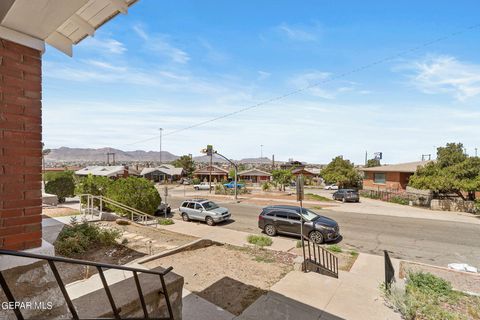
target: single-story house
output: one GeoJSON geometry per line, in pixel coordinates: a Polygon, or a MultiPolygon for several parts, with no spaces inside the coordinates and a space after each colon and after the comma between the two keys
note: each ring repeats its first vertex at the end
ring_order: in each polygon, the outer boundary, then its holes
{"type": "Polygon", "coordinates": [[[212,178],[212,182],[219,182],[228,179],[229,171],[227,170],[214,165],[210,166],[206,166],[206,167],[195,170],[193,174],[195,178],[197,178],[201,180],[202,181],[209,181],[209,177],[211,173],[212,178]]]}
{"type": "Polygon", "coordinates": [[[116,179],[117,178],[124,178],[128,177],[132,175],[139,175],[135,171],[125,166],[88,166],[84,168],[74,172],[78,176],[87,176],[91,174],[95,176],[103,176],[116,179]]]}
{"type": "Polygon", "coordinates": [[[271,174],[265,171],[259,169],[253,168],[248,170],[242,171],[238,173],[238,178],[247,182],[254,183],[259,183],[263,182],[270,181],[271,178],[271,174]]]}
{"type": "Polygon", "coordinates": [[[405,191],[407,187],[410,177],[416,172],[417,168],[425,166],[430,161],[420,161],[416,162],[412,162],[390,165],[386,165],[359,169],[364,172],[363,185],[363,189],[367,190],[390,191],[405,191]]]}
{"type": "Polygon", "coordinates": [[[147,168],[143,168],[140,175],[145,178],[156,182],[165,181],[163,180],[175,181],[182,177],[183,173],[183,168],[177,168],[172,165],[168,164],[163,164],[157,167],[147,168]]]}
{"type": "Polygon", "coordinates": [[[297,176],[302,175],[306,178],[312,178],[316,175],[311,171],[310,170],[303,168],[305,167],[299,167],[301,168],[296,168],[292,170],[292,174],[297,177],[297,176]]]}

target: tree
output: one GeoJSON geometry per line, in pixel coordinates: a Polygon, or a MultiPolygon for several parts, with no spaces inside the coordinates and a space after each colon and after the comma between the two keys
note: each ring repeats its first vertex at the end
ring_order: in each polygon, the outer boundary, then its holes
{"type": "Polygon", "coordinates": [[[475,191],[480,190],[480,158],[476,157],[468,157],[464,152],[463,144],[459,143],[449,143],[444,147],[437,148],[437,158],[435,162],[430,162],[422,168],[417,169],[416,173],[410,177],[409,185],[418,189],[426,189],[445,194],[454,193],[461,197],[464,200],[475,200],[475,191]],[[465,197],[464,193],[468,194],[465,197]]]}
{"type": "Polygon", "coordinates": [[[290,183],[293,178],[293,175],[291,171],[289,170],[273,170],[272,173],[272,177],[273,181],[281,185],[281,190],[285,191],[285,185],[289,183],[290,183]]]}
{"type": "Polygon", "coordinates": [[[191,157],[187,155],[184,155],[179,158],[173,161],[172,164],[176,167],[183,168],[184,172],[186,176],[191,177],[193,173],[195,170],[195,163],[191,157]]]}
{"type": "MultiPolygon", "coordinates": [[[[108,186],[107,197],[123,204],[134,208],[148,214],[154,214],[154,213],[161,202],[161,198],[158,191],[152,182],[143,178],[127,177],[129,178],[122,178],[114,181],[108,186]]],[[[111,209],[122,214],[127,213],[113,206],[111,209]]]]}
{"type": "Polygon", "coordinates": [[[381,160],[373,158],[375,159],[369,159],[367,162],[366,166],[367,168],[381,166],[381,165],[380,161],[381,160]]]}
{"type": "Polygon", "coordinates": [[[56,177],[52,178],[46,183],[45,188],[46,193],[54,194],[57,196],[59,203],[65,202],[66,197],[70,197],[74,196],[75,192],[75,183],[74,179],[72,175],[62,174],[64,175],[57,175],[56,177]]]}
{"type": "Polygon", "coordinates": [[[360,185],[361,177],[358,171],[354,168],[354,164],[348,160],[344,160],[342,156],[337,156],[321,171],[320,175],[326,183],[330,183],[337,184],[341,188],[357,187],[360,185]]]}
{"type": "MultiPolygon", "coordinates": [[[[87,176],[79,179],[76,186],[75,193],[78,195],[85,194],[89,194],[97,196],[106,196],[109,186],[114,182],[110,178],[101,176],[93,176],[91,173],[87,176]]],[[[87,199],[84,197],[81,199],[82,203],[86,203],[87,199]]],[[[95,199],[94,203],[97,207],[99,205],[99,201],[95,199]]]]}

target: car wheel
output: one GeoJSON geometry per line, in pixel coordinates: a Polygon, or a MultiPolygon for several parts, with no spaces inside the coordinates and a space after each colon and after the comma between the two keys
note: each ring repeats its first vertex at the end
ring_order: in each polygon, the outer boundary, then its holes
{"type": "Polygon", "coordinates": [[[198,191],[200,189],[198,187],[194,187],[194,190],[198,191]]]}
{"type": "Polygon", "coordinates": [[[346,202],[346,198],[344,196],[342,199],[343,204],[344,203],[346,202]]]}
{"type": "Polygon", "coordinates": [[[275,236],[277,232],[277,231],[274,225],[269,224],[264,227],[264,229],[265,233],[269,236],[275,236]]]}
{"type": "Polygon", "coordinates": [[[189,220],[189,218],[187,214],[185,213],[183,213],[182,216],[182,220],[188,222],[189,220]]]}
{"type": "Polygon", "coordinates": [[[212,226],[216,225],[215,224],[214,220],[212,220],[214,219],[210,217],[206,217],[205,222],[206,220],[207,225],[212,226]]]}
{"type": "Polygon", "coordinates": [[[320,231],[314,230],[316,231],[312,231],[309,236],[310,240],[316,244],[322,244],[324,241],[322,233],[320,231]]]}

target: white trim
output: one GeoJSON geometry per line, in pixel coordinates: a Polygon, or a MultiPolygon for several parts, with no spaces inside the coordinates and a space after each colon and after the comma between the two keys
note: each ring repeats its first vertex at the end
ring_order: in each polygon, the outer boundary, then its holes
{"type": "Polygon", "coordinates": [[[127,14],[128,10],[128,4],[123,0],[109,0],[112,5],[119,11],[123,14],[127,14]]]}
{"type": "Polygon", "coordinates": [[[90,25],[87,21],[77,14],[75,14],[70,17],[70,20],[78,26],[82,31],[86,33],[90,36],[93,36],[95,31],[94,27],[90,25]]]}
{"type": "Polygon", "coordinates": [[[49,35],[46,39],[45,41],[49,44],[71,57],[72,57],[73,53],[73,48],[72,50],[73,45],[72,40],[57,31],[55,31],[49,35]]]}
{"type": "Polygon", "coordinates": [[[0,25],[0,38],[14,42],[37,50],[41,52],[41,53],[45,52],[45,45],[44,41],[26,34],[20,32],[0,25]]]}

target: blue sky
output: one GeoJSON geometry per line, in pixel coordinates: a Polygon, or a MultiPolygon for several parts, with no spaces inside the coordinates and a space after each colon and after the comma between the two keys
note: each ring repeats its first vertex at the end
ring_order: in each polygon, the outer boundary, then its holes
{"type": "Polygon", "coordinates": [[[48,147],[111,147],[127,150],[159,150],[158,128],[164,128],[163,149],[178,155],[191,153],[195,155],[207,144],[213,144],[219,152],[236,159],[260,156],[260,145],[264,145],[262,154],[284,160],[292,158],[313,163],[325,163],[338,154],[362,164],[367,149],[370,154],[382,150],[385,163],[418,161],[422,154],[435,153],[435,147],[450,142],[463,142],[471,155],[480,144],[480,55],[480,28],[466,30],[470,26],[478,24],[479,1],[397,1],[243,1],[236,3],[224,1],[163,1],[141,0],[124,15],[118,16],[76,47],[72,59],[49,47],[44,56],[43,119],[44,141],[48,147]],[[323,84],[287,97],[205,125],[182,131],[177,130],[248,107],[319,82],[323,84]],[[462,33],[357,72],[351,71],[458,31],[462,33]]]}

